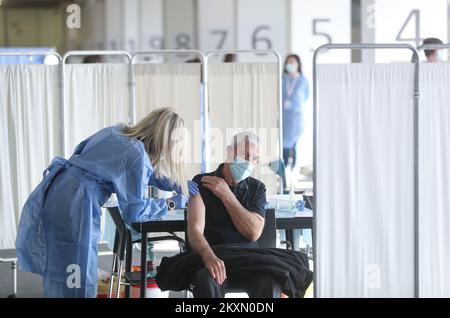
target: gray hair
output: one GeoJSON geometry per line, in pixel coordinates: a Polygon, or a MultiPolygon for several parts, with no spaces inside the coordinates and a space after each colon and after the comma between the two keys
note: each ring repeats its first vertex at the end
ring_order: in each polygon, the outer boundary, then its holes
{"type": "Polygon", "coordinates": [[[251,132],[240,132],[233,136],[230,146],[235,147],[236,147],[241,144],[241,143],[246,141],[253,144],[257,146],[259,146],[259,138],[255,133],[251,132]]]}

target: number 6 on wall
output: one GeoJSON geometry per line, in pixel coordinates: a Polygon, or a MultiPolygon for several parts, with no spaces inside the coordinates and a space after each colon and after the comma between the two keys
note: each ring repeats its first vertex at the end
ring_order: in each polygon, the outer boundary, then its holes
{"type": "Polygon", "coordinates": [[[272,43],[270,39],[266,37],[257,37],[257,33],[264,30],[270,30],[270,27],[266,25],[261,26],[257,27],[253,33],[252,38],[252,48],[255,49],[265,49],[269,50],[272,49],[272,43]],[[257,47],[257,44],[260,42],[266,43],[266,47],[257,47]]]}

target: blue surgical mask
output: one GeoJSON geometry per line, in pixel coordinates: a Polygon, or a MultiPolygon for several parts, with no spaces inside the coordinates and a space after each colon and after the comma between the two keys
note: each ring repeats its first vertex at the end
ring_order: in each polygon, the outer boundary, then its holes
{"type": "Polygon", "coordinates": [[[238,157],[236,157],[234,161],[230,165],[230,167],[231,173],[236,183],[240,182],[244,180],[250,176],[253,171],[255,167],[256,166],[252,163],[248,161],[238,157]]]}
{"type": "Polygon", "coordinates": [[[298,68],[295,64],[289,63],[287,63],[285,67],[285,68],[287,72],[292,74],[297,72],[298,68]]]}

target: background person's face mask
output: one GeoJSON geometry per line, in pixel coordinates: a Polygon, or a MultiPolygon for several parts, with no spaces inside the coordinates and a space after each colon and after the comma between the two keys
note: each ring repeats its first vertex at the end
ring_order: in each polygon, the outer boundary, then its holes
{"type": "Polygon", "coordinates": [[[250,176],[253,171],[255,167],[256,166],[252,163],[246,160],[239,157],[236,157],[234,161],[230,165],[230,167],[231,173],[236,183],[240,182],[244,180],[250,176]]]}
{"type": "Polygon", "coordinates": [[[446,61],[447,57],[447,53],[446,50],[438,50],[438,60],[443,62],[446,61]]]}
{"type": "Polygon", "coordinates": [[[296,65],[292,63],[287,63],[285,67],[286,71],[291,74],[292,74],[296,73],[298,69],[297,65],[296,65]]]}

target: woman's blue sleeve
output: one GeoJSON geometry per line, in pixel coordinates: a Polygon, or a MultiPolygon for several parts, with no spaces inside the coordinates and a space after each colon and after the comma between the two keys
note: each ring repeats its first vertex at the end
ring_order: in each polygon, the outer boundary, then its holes
{"type": "Polygon", "coordinates": [[[165,199],[161,199],[145,198],[145,194],[147,190],[150,179],[153,173],[153,168],[145,160],[144,156],[139,156],[126,170],[120,180],[116,185],[116,193],[118,198],[119,206],[122,212],[122,216],[126,222],[142,222],[161,218],[168,212],[166,201],[165,199]]]}
{"type": "Polygon", "coordinates": [[[168,178],[164,177],[156,177],[154,173],[152,173],[149,181],[148,186],[153,186],[163,191],[174,191],[178,193],[179,193],[180,189],[180,186],[170,181],[168,178]]]}

